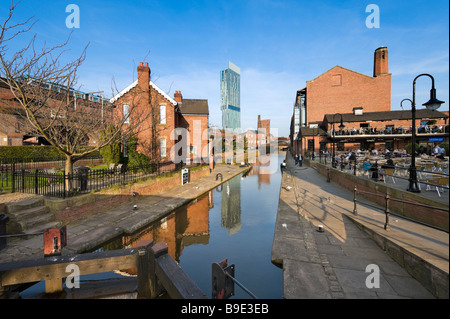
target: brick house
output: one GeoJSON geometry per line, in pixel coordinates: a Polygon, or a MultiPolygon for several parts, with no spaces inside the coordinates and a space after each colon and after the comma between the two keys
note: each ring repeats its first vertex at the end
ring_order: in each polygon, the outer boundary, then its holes
{"type": "Polygon", "coordinates": [[[115,105],[118,115],[124,118],[133,113],[131,108],[136,108],[135,112],[140,116],[146,116],[144,120],[130,117],[125,125],[131,125],[138,120],[138,151],[150,157],[157,156],[159,162],[174,161],[175,157],[172,152],[176,143],[184,143],[179,136],[174,134],[175,128],[184,128],[190,133],[190,145],[183,145],[189,150],[187,154],[194,153],[201,157],[201,150],[207,149],[208,138],[203,139],[202,133],[208,128],[208,119],[209,113],[207,100],[199,100],[183,99],[180,91],[176,91],[173,98],[166,93],[150,80],[150,69],[147,63],[141,62],[137,69],[138,79],[114,96],[110,101],[115,105]]]}

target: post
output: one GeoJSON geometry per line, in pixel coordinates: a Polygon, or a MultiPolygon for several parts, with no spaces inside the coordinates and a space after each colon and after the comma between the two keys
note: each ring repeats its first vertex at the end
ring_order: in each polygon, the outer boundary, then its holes
{"type": "Polygon", "coordinates": [[[161,256],[168,254],[168,248],[166,244],[162,242],[158,242],[149,249],[149,266],[148,268],[149,272],[150,288],[150,292],[151,298],[156,298],[164,289],[160,283],[156,275],[156,259],[161,256]]]}
{"type": "Polygon", "coordinates": [[[354,205],[353,214],[356,215],[358,215],[357,210],[357,188],[358,187],[354,186],[354,199],[353,197],[354,205]]]}
{"type": "Polygon", "coordinates": [[[327,167],[327,182],[330,183],[330,168],[327,167]]]}
{"type": "Polygon", "coordinates": [[[39,171],[40,170],[36,169],[35,174],[35,181],[34,179],[35,185],[35,194],[38,194],[38,175],[39,171]]]}
{"type": "Polygon", "coordinates": [[[66,196],[66,177],[65,170],[63,170],[62,174],[63,172],[63,197],[65,200],[66,196]]]}
{"type": "Polygon", "coordinates": [[[151,275],[149,267],[151,260],[151,255],[150,251],[153,245],[153,239],[147,246],[138,248],[138,261],[137,290],[138,296],[137,294],[138,299],[148,299],[152,298],[151,279],[151,275]]]}
{"type": "Polygon", "coordinates": [[[385,222],[384,229],[388,231],[390,230],[389,221],[389,212],[390,214],[389,208],[389,204],[390,198],[389,194],[386,194],[385,214],[386,218],[385,222]]]}
{"type": "Polygon", "coordinates": [[[12,193],[16,192],[15,191],[15,163],[14,161],[11,165],[12,169],[11,174],[12,178],[11,183],[12,189],[12,193]]]}

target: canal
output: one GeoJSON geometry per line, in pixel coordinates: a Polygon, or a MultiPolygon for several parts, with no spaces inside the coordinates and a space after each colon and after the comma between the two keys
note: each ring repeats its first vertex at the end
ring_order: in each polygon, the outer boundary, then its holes
{"type": "MultiPolygon", "coordinates": [[[[118,238],[100,249],[105,250],[137,247],[148,244],[152,239],[155,243],[163,240],[168,246],[169,254],[179,263],[182,268],[198,285],[208,298],[211,298],[211,268],[213,263],[227,259],[229,264],[235,264],[235,278],[259,298],[270,299],[279,299],[283,297],[282,278],[282,270],[271,263],[271,252],[282,176],[279,167],[285,156],[277,154],[271,155],[270,165],[257,165],[246,175],[239,175],[192,202],[177,209],[164,218],[133,234],[118,238]]],[[[103,275],[82,276],[81,280],[94,280],[120,276],[117,272],[103,275]]],[[[235,298],[251,298],[239,286],[235,285],[235,298]]],[[[28,294],[22,294],[24,299],[28,294]]]]}

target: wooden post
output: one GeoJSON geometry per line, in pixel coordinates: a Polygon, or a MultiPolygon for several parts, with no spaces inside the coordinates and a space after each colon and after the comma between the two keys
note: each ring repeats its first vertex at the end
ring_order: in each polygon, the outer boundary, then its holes
{"type": "Polygon", "coordinates": [[[138,296],[137,294],[138,299],[148,299],[152,298],[151,279],[150,269],[149,268],[151,252],[150,251],[153,245],[153,239],[148,245],[144,247],[140,247],[138,250],[138,263],[137,288],[138,296]]]}
{"type": "Polygon", "coordinates": [[[63,279],[61,278],[53,278],[51,279],[45,280],[45,292],[49,294],[54,293],[62,292],[63,290],[63,279]]]}
{"type": "Polygon", "coordinates": [[[151,298],[154,298],[160,294],[164,289],[157,278],[156,273],[156,259],[161,256],[168,254],[168,248],[166,244],[162,242],[159,242],[153,245],[149,251],[149,272],[151,288],[151,298]]]}

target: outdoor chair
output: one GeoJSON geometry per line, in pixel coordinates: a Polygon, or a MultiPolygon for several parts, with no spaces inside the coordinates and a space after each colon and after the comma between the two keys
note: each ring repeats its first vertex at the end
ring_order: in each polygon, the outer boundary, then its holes
{"type": "Polygon", "coordinates": [[[391,177],[393,183],[395,184],[394,173],[395,175],[395,169],[393,168],[385,168],[384,171],[385,171],[383,175],[384,176],[383,180],[385,184],[386,182],[387,177],[391,177]]]}
{"type": "Polygon", "coordinates": [[[445,191],[445,187],[448,188],[449,184],[449,177],[439,177],[435,178],[428,178],[423,181],[426,181],[428,183],[426,189],[427,191],[432,190],[433,186],[437,192],[439,197],[441,197],[441,193],[445,191]]]}

